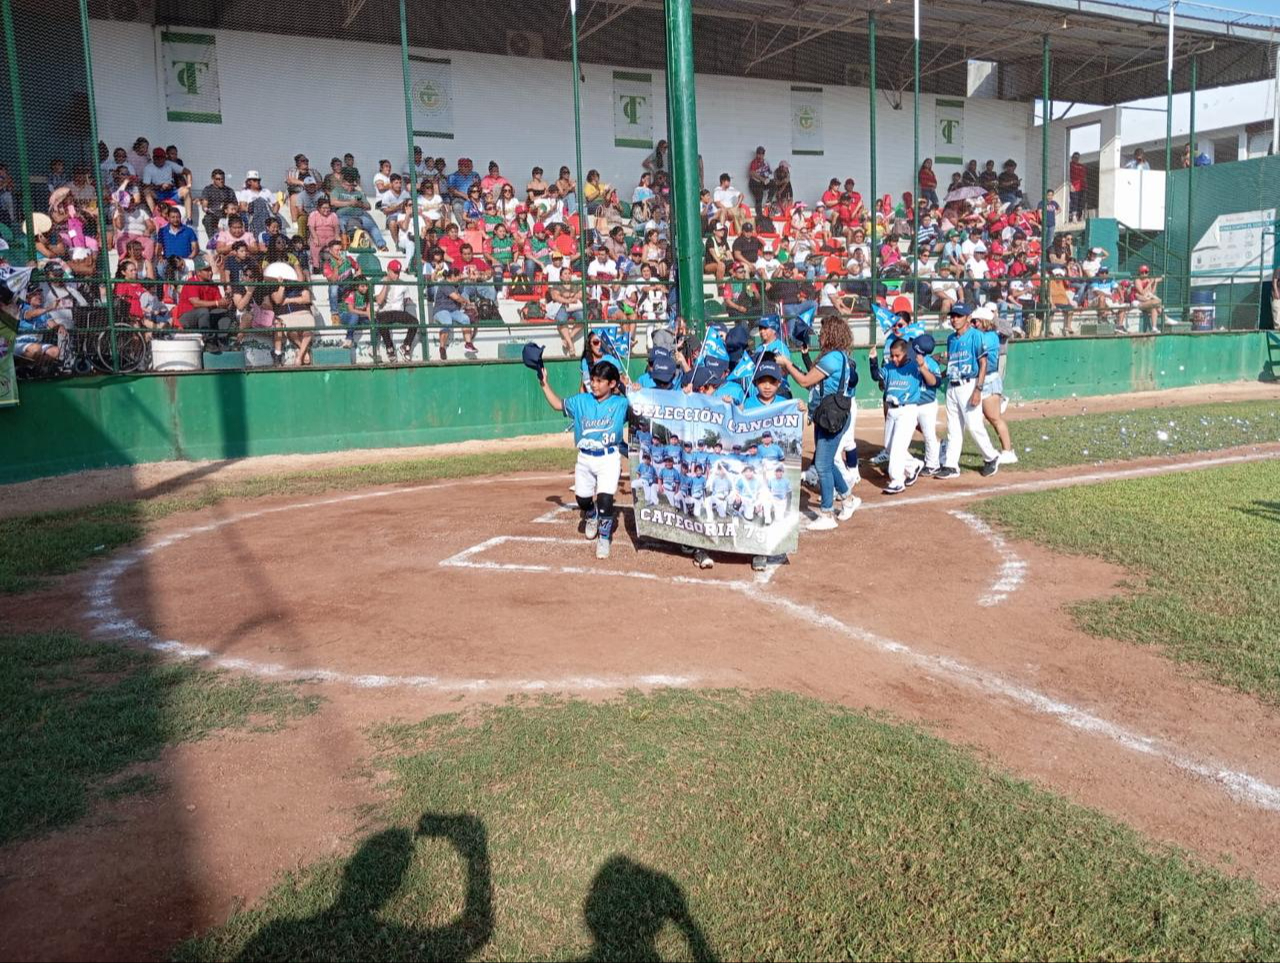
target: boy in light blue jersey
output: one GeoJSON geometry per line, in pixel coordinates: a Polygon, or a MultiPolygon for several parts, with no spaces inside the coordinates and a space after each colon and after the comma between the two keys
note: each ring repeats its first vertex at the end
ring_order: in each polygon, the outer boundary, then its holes
{"type": "Polygon", "coordinates": [[[948,428],[945,463],[935,477],[941,479],[957,478],[965,431],[979,448],[984,463],[980,473],[984,478],[994,475],[999,469],[998,453],[992,444],[986,430],[980,405],[983,384],[988,374],[986,349],[981,332],[971,324],[972,309],[967,304],[957,303],[949,310],[953,333],[948,337],[946,373],[948,387],[946,395],[948,428]]]}
{"type": "Polygon", "coordinates": [[[773,503],[773,515],[775,519],[780,519],[786,516],[790,510],[791,497],[794,490],[792,483],[786,476],[785,467],[780,464],[774,470],[773,474],[768,483],[769,492],[773,503]]]}
{"type": "Polygon", "coordinates": [[[913,352],[904,340],[896,339],[890,346],[888,362],[881,369],[884,382],[886,417],[888,421],[889,485],[883,490],[886,495],[899,493],[916,481],[924,467],[923,463],[910,453],[909,446],[918,421],[918,408],[923,387],[937,385],[937,377],[929,369],[924,355],[913,352]]]}
{"type": "Polygon", "coordinates": [[[707,500],[707,516],[709,521],[713,508],[722,520],[726,518],[733,496],[734,477],[729,474],[725,461],[718,461],[714,466],[709,482],[709,496],[707,500]]]}
{"type": "Polygon", "coordinates": [[[681,508],[682,501],[681,494],[682,474],[676,462],[671,456],[667,456],[663,467],[658,471],[659,495],[665,498],[670,506],[678,512],[681,508]]]}
{"type": "Polygon", "coordinates": [[[771,431],[767,430],[763,432],[761,441],[758,446],[758,454],[763,461],[781,462],[786,457],[783,448],[773,440],[773,435],[771,431]]]}
{"type": "Polygon", "coordinates": [[[756,474],[755,467],[748,462],[743,468],[742,473],[735,483],[733,507],[736,512],[748,521],[753,520],[758,512],[763,514],[764,524],[771,524],[773,519],[773,507],[761,478],[756,474]]]}
{"type": "Polygon", "coordinates": [[[651,455],[647,452],[642,454],[640,463],[636,469],[637,480],[644,495],[645,503],[653,506],[658,500],[658,485],[657,470],[652,461],[651,455]]]}
{"type": "Polygon", "coordinates": [[[609,558],[614,527],[614,502],[621,473],[621,446],[630,408],[626,397],[616,393],[619,381],[619,370],[609,361],[599,361],[591,369],[590,390],[562,400],[549,385],[545,368],[538,367],[539,380],[545,397],[552,408],[563,413],[572,420],[575,442],[578,450],[574,488],[576,499],[584,520],[584,530],[589,540],[598,536],[596,556],[599,560],[609,558]]]}

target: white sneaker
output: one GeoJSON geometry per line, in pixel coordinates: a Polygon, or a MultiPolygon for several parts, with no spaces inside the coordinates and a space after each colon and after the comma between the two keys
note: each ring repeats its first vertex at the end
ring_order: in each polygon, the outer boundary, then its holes
{"type": "Polygon", "coordinates": [[[806,527],[808,531],[824,531],[836,529],[838,524],[834,515],[828,512],[820,512],[816,518],[810,521],[806,527]]]}
{"type": "Polygon", "coordinates": [[[751,566],[753,571],[760,572],[766,571],[768,558],[766,556],[760,555],[752,556],[751,566]]]}
{"type": "Polygon", "coordinates": [[[596,559],[607,559],[610,557],[611,539],[598,539],[596,547],[596,559]]]}
{"type": "Polygon", "coordinates": [[[858,497],[853,495],[847,495],[844,499],[840,510],[837,516],[838,521],[846,521],[850,519],[858,508],[862,504],[862,500],[858,497]]]}
{"type": "Polygon", "coordinates": [[[714,562],[710,555],[704,550],[699,549],[694,554],[694,562],[697,567],[701,569],[709,569],[713,567],[714,562]]]}
{"type": "Polygon", "coordinates": [[[598,533],[598,517],[593,516],[586,519],[584,533],[587,540],[591,540],[596,538],[598,533]]]}
{"type": "Polygon", "coordinates": [[[901,493],[906,490],[904,485],[890,485],[883,489],[882,494],[887,495],[893,495],[901,493]]]}
{"type": "Polygon", "coordinates": [[[1011,450],[1005,450],[1000,452],[998,458],[999,464],[1017,464],[1019,460],[1015,451],[1011,450]]]}

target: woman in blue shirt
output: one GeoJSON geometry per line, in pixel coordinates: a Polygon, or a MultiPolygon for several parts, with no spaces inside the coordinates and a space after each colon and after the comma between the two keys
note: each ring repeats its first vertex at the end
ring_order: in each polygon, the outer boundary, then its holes
{"type": "Polygon", "coordinates": [[[788,357],[777,358],[780,369],[810,391],[809,408],[814,411],[828,395],[842,394],[849,399],[850,407],[845,425],[838,431],[829,432],[814,424],[815,447],[814,462],[819,478],[821,499],[819,516],[808,525],[809,530],[828,530],[836,528],[838,520],[848,520],[861,502],[854,496],[843,472],[837,470],[835,459],[843,438],[852,436],[856,419],[856,403],[852,397],[857,381],[856,369],[848,354],[852,344],[852,336],[847,320],[834,316],[823,319],[819,340],[820,355],[816,364],[810,365],[807,351],[801,354],[808,370],[800,371],[788,357]],[[843,501],[838,515],[834,512],[837,492],[843,501]]]}

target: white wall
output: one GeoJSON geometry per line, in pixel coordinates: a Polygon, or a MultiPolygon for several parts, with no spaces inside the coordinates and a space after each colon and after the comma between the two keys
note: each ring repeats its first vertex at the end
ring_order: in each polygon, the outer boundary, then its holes
{"type": "MultiPolygon", "coordinates": [[[[213,166],[226,169],[230,185],[239,186],[246,168],[261,169],[267,188],[279,189],[295,152],[304,152],[324,172],[331,157],[351,151],[367,177],[385,156],[400,170],[407,150],[399,47],[216,30],[223,119],[221,126],[166,121],[153,30],[144,25],[94,20],[91,33],[100,136],[110,147],[129,146],[137,136],[147,136],[153,145],[174,143],[202,186],[213,166]]],[[[433,50],[413,52],[453,58],[455,140],[417,139],[425,154],[448,157],[471,156],[481,173],[492,158],[517,185],[539,164],[553,177],[560,164],[574,165],[571,69],[566,63],[433,50]]],[[[699,140],[709,184],[724,170],[745,187],[746,167],[758,143],[767,146],[771,161],[790,160],[798,199],[816,201],[831,176],[854,176],[864,196],[869,190],[868,93],[864,88],[825,87],[825,157],[789,157],[791,105],[789,83],[699,74],[697,81],[699,140]]],[[[613,147],[611,66],[583,65],[587,81],[582,87],[584,164],[630,194],[646,151],[613,147]]],[[[966,101],[966,154],[980,160],[1013,158],[1027,175],[1038,171],[1038,154],[1028,166],[1029,109],[1023,104],[979,99],[966,101]]],[[[877,106],[878,192],[896,195],[912,188],[913,129],[910,96],[896,112],[881,93],[877,106]]],[[[933,154],[933,97],[921,96],[921,158],[933,154]]],[[[654,133],[660,137],[666,124],[663,74],[654,72],[654,133]]],[[[940,184],[946,186],[950,170],[938,169],[940,184]]]]}

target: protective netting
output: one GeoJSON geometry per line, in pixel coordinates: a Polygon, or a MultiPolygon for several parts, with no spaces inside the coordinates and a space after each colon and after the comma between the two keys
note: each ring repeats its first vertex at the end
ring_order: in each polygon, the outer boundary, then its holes
{"type": "MultiPolygon", "coordinates": [[[[914,44],[909,6],[799,10],[738,1],[693,10],[685,27],[651,5],[487,4],[464,23],[390,0],[345,0],[317,5],[295,23],[279,12],[135,0],[4,2],[7,70],[0,72],[0,222],[15,352],[28,374],[517,359],[526,340],[549,344],[551,355],[638,357],[658,345],[696,352],[707,323],[843,316],[860,344],[876,342],[901,311],[935,329],[954,303],[991,304],[1013,337],[1251,328],[1269,320],[1279,171],[1265,131],[1218,129],[1212,98],[1166,121],[1163,97],[1125,108],[1079,106],[1085,92],[1119,97],[1130,77],[1158,91],[1163,77],[1158,18],[1135,67],[1104,55],[1101,86],[1080,87],[1092,70],[1082,50],[1100,26],[1058,15],[1030,24],[983,62],[947,49],[961,3],[923,7],[921,44],[914,44]],[[678,51],[668,37],[691,31],[678,51]]],[[[1176,44],[1175,86],[1183,90],[1209,49],[1191,39],[1176,44]]]]}

